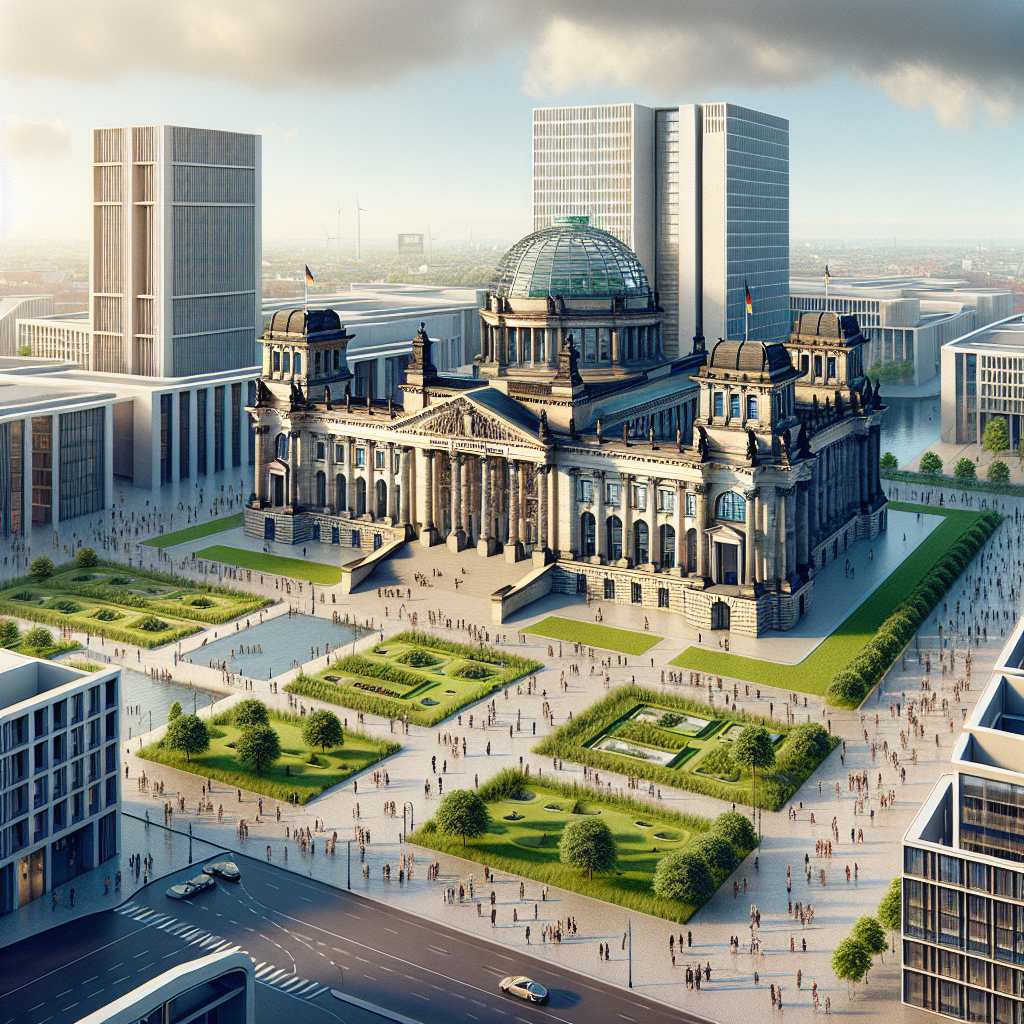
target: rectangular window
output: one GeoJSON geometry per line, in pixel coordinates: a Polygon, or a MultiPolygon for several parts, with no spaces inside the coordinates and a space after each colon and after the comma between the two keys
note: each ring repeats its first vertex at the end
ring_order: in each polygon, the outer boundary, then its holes
{"type": "Polygon", "coordinates": [[[646,485],[634,485],[634,500],[633,504],[635,509],[642,510],[646,510],[647,506],[647,489],[646,485]]]}
{"type": "Polygon", "coordinates": [[[989,950],[988,930],[989,908],[989,900],[985,897],[972,895],[968,895],[967,899],[968,915],[968,950],[988,954],[989,950]]]}
{"type": "Polygon", "coordinates": [[[67,803],[65,799],[57,803],[53,806],[52,821],[53,832],[55,833],[66,827],[67,821],[67,803]]]}
{"type": "Polygon", "coordinates": [[[199,389],[196,393],[196,421],[197,425],[196,438],[197,475],[206,475],[207,471],[207,397],[208,389],[199,389]]]}
{"type": "Polygon", "coordinates": [[[172,481],[173,447],[172,414],[173,395],[169,394],[159,395],[160,419],[160,465],[161,483],[166,483],[172,481]]]}
{"type": "Polygon", "coordinates": [[[225,437],[225,386],[221,385],[214,388],[214,472],[221,472],[225,467],[224,449],[225,437]]]}
{"type": "Polygon", "coordinates": [[[606,503],[613,506],[618,506],[620,502],[620,484],[606,483],[606,503]]]}
{"type": "Polygon", "coordinates": [[[383,470],[386,468],[386,451],[381,448],[376,448],[374,452],[374,464],[376,469],[383,470]]]}
{"type": "Polygon", "coordinates": [[[835,357],[828,357],[827,364],[828,378],[832,379],[837,376],[837,365],[835,357]]]}
{"type": "Polygon", "coordinates": [[[242,445],[241,441],[242,425],[242,411],[241,382],[231,383],[231,429],[232,451],[232,467],[239,467],[242,463],[242,445]]]}
{"type": "Polygon", "coordinates": [[[691,492],[686,492],[686,515],[689,517],[696,517],[698,513],[697,511],[698,505],[698,494],[691,492]]]}
{"type": "Polygon", "coordinates": [[[904,966],[909,968],[926,969],[926,947],[921,943],[909,940],[905,940],[903,944],[904,948],[904,966]]]}
{"type": "Polygon", "coordinates": [[[315,442],[315,459],[319,461],[324,461],[326,458],[326,446],[325,442],[319,440],[315,442]]]}
{"type": "Polygon", "coordinates": [[[631,585],[631,595],[632,603],[637,604],[642,603],[642,588],[641,584],[637,582],[633,582],[631,585]]]}
{"type": "Polygon", "coordinates": [[[994,915],[994,955],[995,959],[1012,962],[1014,958],[1014,906],[1000,901],[994,901],[993,905],[994,915]]]}
{"type": "Polygon", "coordinates": [[[984,864],[968,861],[968,887],[974,889],[985,892],[989,892],[988,866],[984,864]]]}
{"type": "Polygon", "coordinates": [[[579,478],[579,487],[578,500],[585,503],[591,503],[593,500],[593,480],[585,478],[579,478]]]}
{"type": "MultiPolygon", "coordinates": [[[[59,415],[60,443],[59,519],[64,520],[99,511],[103,504],[105,461],[105,411],[102,407],[59,415]]],[[[169,450],[165,460],[161,454],[161,474],[170,479],[171,467],[169,450]]],[[[161,396],[161,407],[167,398],[168,436],[167,443],[170,447],[170,396],[161,396]]]]}
{"type": "Polygon", "coordinates": [[[967,957],[967,980],[973,985],[984,987],[989,987],[988,974],[988,966],[986,961],[970,957],[967,957]]]}
{"type": "Polygon", "coordinates": [[[939,862],[938,881],[959,885],[963,884],[962,877],[962,861],[958,858],[952,857],[945,855],[939,855],[939,862]]]}
{"type": "Polygon", "coordinates": [[[190,457],[190,427],[191,393],[187,391],[179,392],[178,399],[179,405],[178,445],[179,459],[179,479],[188,479],[190,475],[189,461],[190,457]]]}
{"type": "Polygon", "coordinates": [[[724,416],[724,394],[721,392],[714,392],[714,398],[713,415],[715,419],[722,419],[724,416]]]}
{"type": "Polygon", "coordinates": [[[610,578],[605,578],[603,582],[604,586],[604,598],[607,600],[615,600],[615,580],[610,578]]]}
{"type": "Polygon", "coordinates": [[[987,993],[971,988],[966,988],[967,1000],[967,1008],[966,1017],[968,1021],[977,1022],[989,1022],[988,1009],[988,997],[987,993]]]}
{"type": "Polygon", "coordinates": [[[737,393],[730,393],[730,418],[735,419],[739,419],[741,415],[741,411],[740,395],[737,393]]]}
{"type": "Polygon", "coordinates": [[[927,938],[926,929],[926,916],[924,884],[916,879],[905,879],[903,883],[903,896],[904,904],[903,919],[905,935],[920,938],[927,938]]]}
{"type": "Polygon", "coordinates": [[[365,467],[366,463],[366,449],[361,447],[356,449],[356,467],[365,467]]]}
{"type": "Polygon", "coordinates": [[[962,911],[962,894],[953,890],[938,888],[939,927],[939,943],[946,945],[962,946],[963,942],[961,925],[962,911]]]}
{"type": "Polygon", "coordinates": [[[674,502],[675,492],[671,489],[658,489],[658,511],[663,512],[670,512],[674,511],[674,502]]]}
{"type": "Polygon", "coordinates": [[[964,958],[961,954],[946,950],[939,949],[938,954],[938,973],[950,978],[961,980],[963,979],[964,964],[964,958]]]}
{"type": "Polygon", "coordinates": [[[669,608],[669,592],[668,588],[658,588],[658,608],[669,608]]]}
{"type": "Polygon", "coordinates": [[[344,465],[344,445],[339,443],[334,445],[334,462],[339,465],[344,465]]]}
{"type": "Polygon", "coordinates": [[[939,1007],[940,1012],[951,1016],[962,1017],[962,985],[940,979],[938,983],[939,1007]]]}

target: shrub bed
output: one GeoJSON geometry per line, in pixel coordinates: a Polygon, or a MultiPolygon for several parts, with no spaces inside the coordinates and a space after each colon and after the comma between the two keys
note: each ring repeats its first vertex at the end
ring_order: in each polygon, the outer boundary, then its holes
{"type": "Polygon", "coordinates": [[[1024,495],[1024,486],[1016,484],[994,482],[977,478],[963,478],[942,474],[929,474],[905,470],[880,470],[880,478],[907,483],[923,488],[945,488],[962,491],[979,491],[1017,497],[1024,495]]]}

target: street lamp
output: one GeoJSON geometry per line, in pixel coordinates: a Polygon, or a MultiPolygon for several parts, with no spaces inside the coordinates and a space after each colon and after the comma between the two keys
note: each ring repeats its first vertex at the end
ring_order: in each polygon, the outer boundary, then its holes
{"type": "Polygon", "coordinates": [[[632,974],[632,956],[631,933],[631,919],[628,922],[628,986],[631,990],[633,987],[632,974]]]}
{"type": "Polygon", "coordinates": [[[352,840],[347,840],[347,888],[351,891],[351,846],[352,840]]]}
{"type": "Polygon", "coordinates": [[[192,824],[190,821],[189,826],[189,864],[191,865],[193,861],[192,842],[193,838],[192,829],[192,824]]]}

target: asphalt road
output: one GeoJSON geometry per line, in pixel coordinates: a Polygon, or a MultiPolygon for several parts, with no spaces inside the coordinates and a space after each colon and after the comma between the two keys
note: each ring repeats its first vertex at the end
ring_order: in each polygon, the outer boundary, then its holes
{"type": "Polygon", "coordinates": [[[167,898],[165,888],[199,871],[201,864],[147,887],[121,908],[72,923],[5,949],[0,962],[0,1022],[72,1022],[174,965],[223,949],[240,948],[254,958],[257,976],[257,1020],[283,1019],[276,1008],[284,1000],[289,1024],[339,1019],[349,1024],[379,1024],[381,1018],[332,996],[332,988],[426,1024],[503,1024],[557,1021],[566,1024],[616,1024],[639,1021],[653,1024],[703,1019],[529,956],[526,947],[515,955],[503,947],[248,858],[233,856],[243,873],[240,884],[218,880],[216,887],[184,902],[167,898]],[[528,974],[551,991],[551,1004],[539,1008],[499,993],[497,981],[509,974],[528,974]]]}

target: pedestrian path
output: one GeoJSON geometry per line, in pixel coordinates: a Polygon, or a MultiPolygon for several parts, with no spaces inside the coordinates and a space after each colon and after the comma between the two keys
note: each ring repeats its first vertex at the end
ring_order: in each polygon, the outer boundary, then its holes
{"type": "MultiPolygon", "coordinates": [[[[230,941],[191,924],[181,922],[169,915],[162,914],[147,906],[132,901],[116,909],[116,912],[148,927],[154,927],[184,941],[187,945],[208,954],[240,951],[248,956],[248,952],[230,941]]],[[[276,988],[290,995],[307,1000],[314,999],[329,988],[326,986],[265,962],[256,963],[254,957],[256,982],[276,988]]]]}

